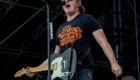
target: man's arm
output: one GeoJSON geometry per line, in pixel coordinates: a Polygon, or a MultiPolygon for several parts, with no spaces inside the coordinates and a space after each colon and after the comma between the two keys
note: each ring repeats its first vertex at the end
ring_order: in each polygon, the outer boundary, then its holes
{"type": "MultiPolygon", "coordinates": [[[[26,73],[25,74],[29,77],[31,78],[32,77],[36,75],[37,73],[38,72],[30,73],[29,68],[31,67],[27,67],[26,69],[26,73]]],[[[55,50],[55,52],[53,53],[59,54],[60,50],[60,46],[58,45],[56,45],[55,50]]],[[[40,66],[48,65],[48,60],[47,58],[44,62],[39,65],[40,66]]]]}
{"type": "Polygon", "coordinates": [[[106,38],[102,29],[100,29],[95,31],[91,34],[95,37],[96,40],[99,44],[103,50],[105,54],[109,60],[111,64],[112,71],[116,76],[117,77],[121,75],[122,71],[121,67],[119,66],[115,58],[114,53],[111,47],[106,38]]]}

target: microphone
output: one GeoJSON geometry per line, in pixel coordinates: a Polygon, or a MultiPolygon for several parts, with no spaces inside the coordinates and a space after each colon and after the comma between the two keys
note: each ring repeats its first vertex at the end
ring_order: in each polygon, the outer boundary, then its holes
{"type": "Polygon", "coordinates": [[[43,0],[44,2],[53,3],[57,3],[63,5],[65,5],[65,0],[43,0]]]}
{"type": "Polygon", "coordinates": [[[65,5],[65,0],[61,0],[60,3],[61,5],[65,5]]]}

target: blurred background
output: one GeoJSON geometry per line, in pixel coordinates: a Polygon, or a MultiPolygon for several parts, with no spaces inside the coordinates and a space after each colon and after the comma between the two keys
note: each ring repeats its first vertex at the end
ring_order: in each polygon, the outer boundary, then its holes
{"type": "MultiPolygon", "coordinates": [[[[36,76],[32,78],[30,78],[24,75],[18,78],[14,78],[14,74],[19,70],[28,66],[33,67],[35,67],[41,64],[47,57],[47,12],[46,3],[41,0],[0,0],[0,64],[0,76],[1,80],[36,80],[36,76]]],[[[94,59],[94,64],[93,79],[96,80],[120,80],[124,77],[128,75],[133,76],[136,80],[140,80],[140,72],[139,68],[140,68],[139,64],[140,60],[139,57],[140,53],[140,44],[139,39],[140,41],[140,34],[139,36],[140,30],[140,0],[82,0],[82,4],[86,9],[86,14],[89,14],[93,16],[99,23],[102,27],[109,42],[114,51],[114,53],[118,63],[121,65],[123,71],[121,76],[117,79],[115,76],[111,71],[110,63],[108,61],[101,48],[94,39],[91,52],[94,59]]],[[[61,5],[57,3],[51,3],[50,5],[49,3],[50,8],[49,11],[50,15],[49,16],[50,20],[53,24],[53,37],[54,37],[50,42],[50,51],[53,52],[54,50],[55,41],[56,37],[56,31],[59,26],[62,23],[66,20],[65,14],[63,10],[61,5]]],[[[43,78],[42,79],[40,76],[38,80],[47,80],[47,71],[46,71],[39,73],[41,74],[43,78]]]]}

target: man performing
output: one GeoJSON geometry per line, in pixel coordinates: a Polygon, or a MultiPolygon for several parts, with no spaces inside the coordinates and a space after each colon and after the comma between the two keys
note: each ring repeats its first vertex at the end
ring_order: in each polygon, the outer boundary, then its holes
{"type": "MultiPolygon", "coordinates": [[[[65,5],[63,5],[63,10],[65,11],[67,18],[66,22],[60,25],[56,33],[57,35],[57,42],[55,48],[55,52],[53,53],[59,54],[68,48],[72,47],[74,48],[81,54],[90,47],[92,40],[93,35],[95,39],[99,44],[103,50],[109,61],[110,61],[111,67],[112,72],[114,73],[116,77],[118,77],[122,74],[122,70],[120,66],[118,64],[116,60],[112,49],[106,38],[104,33],[102,29],[98,23],[96,21],[91,15],[83,14],[85,11],[84,7],[81,5],[81,1],[77,0],[66,0],[65,3],[65,5]]],[[[81,66],[79,67],[78,72],[78,80],[92,80],[92,73],[91,69],[93,68],[93,60],[91,56],[90,51],[89,53],[84,60],[81,66]]],[[[30,67],[27,67],[26,74],[27,76],[32,77],[36,75],[38,73],[30,73],[29,70],[30,67]]],[[[43,63],[38,66],[48,65],[48,59],[46,59],[43,63]]]]}

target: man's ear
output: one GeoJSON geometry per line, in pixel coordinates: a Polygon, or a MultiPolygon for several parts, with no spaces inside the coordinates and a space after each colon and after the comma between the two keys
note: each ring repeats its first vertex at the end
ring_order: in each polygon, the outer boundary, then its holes
{"type": "Polygon", "coordinates": [[[79,1],[77,2],[78,6],[81,6],[81,1],[79,1]]]}

